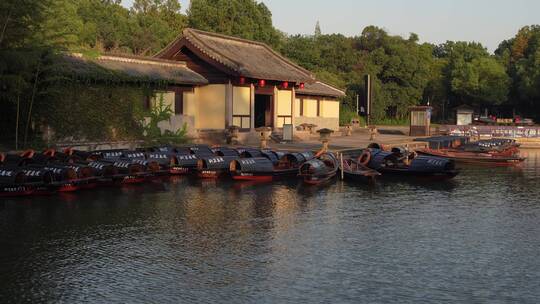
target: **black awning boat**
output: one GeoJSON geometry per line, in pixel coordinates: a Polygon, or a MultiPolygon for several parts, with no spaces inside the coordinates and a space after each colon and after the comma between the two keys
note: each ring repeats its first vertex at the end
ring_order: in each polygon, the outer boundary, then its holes
{"type": "Polygon", "coordinates": [[[21,168],[15,167],[5,167],[1,166],[0,169],[0,197],[23,196],[31,195],[34,191],[35,187],[27,182],[27,178],[25,172],[21,168]]]}
{"type": "Polygon", "coordinates": [[[229,169],[233,179],[238,180],[268,181],[272,181],[277,173],[275,169],[274,165],[271,160],[265,157],[254,157],[250,158],[241,158],[230,161],[229,169]]]}
{"type": "Polygon", "coordinates": [[[238,147],[234,149],[240,154],[238,155],[242,158],[247,158],[262,157],[262,150],[256,148],[248,147],[238,147]]]}
{"type": "Polygon", "coordinates": [[[227,176],[229,175],[230,162],[240,158],[237,156],[213,156],[211,157],[205,157],[197,159],[197,176],[200,178],[217,178],[227,176]]]}
{"type": "Polygon", "coordinates": [[[392,151],[385,151],[377,149],[367,149],[363,150],[362,154],[359,158],[360,163],[365,165],[370,168],[378,171],[384,175],[425,176],[443,178],[453,178],[458,174],[458,170],[455,170],[455,161],[439,157],[419,155],[414,152],[410,152],[402,148],[393,148],[392,151]]]}
{"type": "Polygon", "coordinates": [[[339,167],[338,162],[334,154],[329,152],[327,152],[319,155],[315,158],[308,160],[300,166],[298,175],[302,177],[304,182],[310,184],[316,185],[321,184],[328,181],[333,178],[336,174],[339,167]]]}

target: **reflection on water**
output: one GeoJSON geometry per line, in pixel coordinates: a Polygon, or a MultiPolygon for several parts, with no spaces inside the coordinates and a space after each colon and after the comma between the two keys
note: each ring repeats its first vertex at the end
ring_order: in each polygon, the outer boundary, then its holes
{"type": "Polygon", "coordinates": [[[271,184],[237,183],[226,181],[200,181],[183,178],[120,189],[113,188],[40,198],[4,200],[0,205],[0,296],[2,303],[18,302],[165,303],[192,302],[249,302],[253,303],[298,302],[502,302],[535,303],[540,296],[540,204],[539,200],[540,156],[539,151],[526,151],[528,159],[521,167],[465,167],[455,180],[434,184],[419,180],[384,179],[372,186],[338,181],[321,188],[308,187],[294,181],[271,184]]]}

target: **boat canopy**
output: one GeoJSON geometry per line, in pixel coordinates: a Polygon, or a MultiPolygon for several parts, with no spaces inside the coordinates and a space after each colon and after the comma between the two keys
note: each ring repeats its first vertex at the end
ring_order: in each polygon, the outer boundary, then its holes
{"type": "Polygon", "coordinates": [[[198,157],[209,157],[214,155],[214,153],[210,147],[206,145],[193,145],[188,147],[190,154],[194,154],[198,157]]]}
{"type": "Polygon", "coordinates": [[[168,166],[177,163],[176,157],[172,154],[169,152],[151,152],[147,154],[147,160],[155,162],[163,166],[168,166]]]}
{"type": "Polygon", "coordinates": [[[213,156],[215,157],[203,158],[199,159],[197,165],[199,170],[215,170],[228,169],[231,161],[238,159],[238,156],[213,156]]]}
{"type": "Polygon", "coordinates": [[[26,180],[26,176],[24,172],[20,169],[18,168],[11,168],[1,167],[0,170],[0,185],[14,185],[23,184],[26,180]]]}
{"type": "Polygon", "coordinates": [[[234,156],[238,157],[240,153],[236,150],[228,147],[215,147],[217,148],[213,148],[212,150],[216,156],[234,156]]]}
{"type": "Polygon", "coordinates": [[[139,151],[125,151],[123,152],[123,156],[124,158],[133,159],[145,159],[145,155],[143,152],[139,151]]]}
{"type": "Polygon", "coordinates": [[[433,136],[435,137],[421,138],[415,138],[414,141],[424,142],[428,143],[430,149],[453,148],[466,144],[470,142],[470,138],[463,136],[433,136]]]}
{"type": "Polygon", "coordinates": [[[300,173],[304,175],[308,174],[315,177],[322,176],[324,176],[328,174],[330,170],[328,166],[326,166],[325,162],[319,159],[311,159],[302,164],[300,168],[300,173]]]}
{"type": "Polygon", "coordinates": [[[386,157],[393,155],[393,153],[391,152],[381,150],[377,149],[370,149],[371,157],[371,158],[367,166],[373,169],[377,170],[381,169],[382,166],[386,157]]]}
{"type": "MultiPolygon", "coordinates": [[[[195,167],[197,166],[198,156],[194,154],[176,154],[177,164],[181,167],[195,167]]],[[[212,157],[212,155],[208,155],[207,157],[212,157]]]]}
{"type": "Polygon", "coordinates": [[[106,176],[110,176],[118,174],[118,169],[111,164],[111,163],[99,161],[92,161],[88,163],[89,167],[93,168],[96,174],[96,175],[106,177],[106,176]]]}
{"type": "MultiPolygon", "coordinates": [[[[68,166],[59,164],[53,165],[55,164],[48,164],[42,167],[42,168],[51,172],[54,178],[54,180],[58,181],[63,180],[70,179],[72,180],[77,178],[77,172],[72,168],[68,166]]],[[[35,168],[35,164],[34,166],[30,166],[30,168],[35,168]]]]}
{"type": "Polygon", "coordinates": [[[53,173],[49,170],[47,170],[43,168],[24,168],[23,171],[26,177],[26,181],[29,183],[37,183],[41,184],[42,183],[49,184],[53,182],[54,180],[53,173]]]}
{"type": "Polygon", "coordinates": [[[238,148],[236,149],[240,156],[240,157],[247,158],[262,157],[263,155],[261,150],[253,148],[238,148]]]}
{"type": "Polygon", "coordinates": [[[264,157],[271,161],[272,164],[275,165],[279,162],[279,159],[284,155],[281,155],[277,152],[269,150],[262,150],[261,153],[261,157],[264,157]]]}
{"type": "Polygon", "coordinates": [[[410,162],[409,170],[413,171],[426,173],[433,172],[439,172],[449,170],[455,170],[455,165],[453,160],[446,159],[441,157],[425,156],[419,155],[410,162]]]}
{"type": "Polygon", "coordinates": [[[268,158],[262,157],[255,157],[253,158],[242,158],[231,161],[230,168],[231,172],[246,173],[272,173],[274,168],[273,164],[268,158]]]}
{"type": "Polygon", "coordinates": [[[286,154],[282,157],[282,159],[290,163],[294,166],[300,166],[300,165],[308,160],[313,159],[314,155],[313,153],[308,151],[309,152],[294,152],[286,154]]]}

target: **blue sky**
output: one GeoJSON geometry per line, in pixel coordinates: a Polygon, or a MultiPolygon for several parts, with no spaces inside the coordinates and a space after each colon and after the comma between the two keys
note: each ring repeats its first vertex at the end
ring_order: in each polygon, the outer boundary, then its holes
{"type": "MultiPolygon", "coordinates": [[[[368,25],[375,25],[383,28],[392,34],[401,35],[407,37],[410,32],[417,33],[422,41],[440,43],[449,40],[479,41],[492,52],[502,40],[510,38],[524,25],[540,24],[540,0],[368,0],[263,0],[272,12],[274,26],[283,31],[290,34],[312,34],[318,19],[323,33],[341,33],[348,36],[359,35],[364,27],[368,25]]],[[[184,10],[189,6],[189,0],[180,0],[184,10]]],[[[123,0],[124,6],[130,6],[133,0],[123,0]]]]}

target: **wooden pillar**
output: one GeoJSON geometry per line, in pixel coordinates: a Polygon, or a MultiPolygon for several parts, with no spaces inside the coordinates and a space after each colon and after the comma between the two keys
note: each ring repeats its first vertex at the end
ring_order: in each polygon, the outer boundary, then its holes
{"type": "Polygon", "coordinates": [[[295,121],[296,112],[295,114],[295,99],[296,101],[295,93],[295,89],[293,85],[292,89],[291,98],[292,98],[291,103],[291,121],[293,133],[293,136],[296,128],[295,121]]]}
{"type": "Polygon", "coordinates": [[[277,125],[277,119],[278,119],[277,115],[278,99],[278,90],[277,86],[274,86],[273,89],[273,124],[272,128],[275,129],[276,129],[277,125]]]}
{"type": "Polygon", "coordinates": [[[255,88],[252,82],[250,85],[250,131],[255,131],[255,88]]]}
{"type": "Polygon", "coordinates": [[[230,80],[229,79],[229,83],[226,85],[225,100],[225,128],[226,128],[232,125],[233,121],[232,117],[233,115],[232,111],[233,101],[233,86],[230,80]]]}
{"type": "Polygon", "coordinates": [[[194,122],[196,130],[200,129],[200,108],[199,95],[200,91],[199,87],[196,87],[194,90],[193,96],[194,114],[194,118],[195,122],[194,122]]]}

